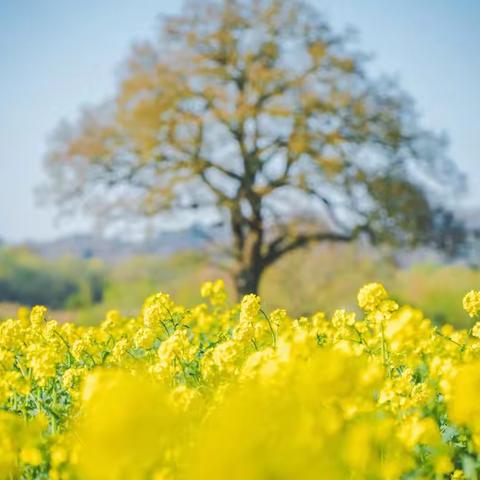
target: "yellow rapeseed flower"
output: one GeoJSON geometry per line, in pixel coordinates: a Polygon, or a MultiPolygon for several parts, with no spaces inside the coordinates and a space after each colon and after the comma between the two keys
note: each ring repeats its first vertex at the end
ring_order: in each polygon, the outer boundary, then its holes
{"type": "Polygon", "coordinates": [[[480,312],[480,291],[472,290],[467,293],[463,299],[463,306],[464,310],[468,313],[470,317],[476,317],[480,312]]]}
{"type": "MultiPolygon", "coordinates": [[[[477,399],[480,388],[480,321],[469,330],[460,330],[448,324],[437,328],[420,310],[393,302],[381,284],[369,283],[357,295],[363,314],[340,309],[329,315],[320,311],[294,319],[283,308],[264,313],[258,295],[246,295],[239,304],[229,305],[222,280],[204,283],[201,294],[207,301],[188,309],[175,303],[166,292],[148,296],[138,316],[129,318],[117,310],[110,310],[101,324],[89,327],[47,319],[47,309],[39,306],[0,323],[0,478],[84,479],[89,480],[158,479],[236,480],[272,478],[305,480],[359,478],[394,480],[401,478],[466,478],[458,460],[480,455],[480,410],[477,399]]],[[[480,291],[467,293],[463,304],[470,315],[480,314],[480,291]]]]}

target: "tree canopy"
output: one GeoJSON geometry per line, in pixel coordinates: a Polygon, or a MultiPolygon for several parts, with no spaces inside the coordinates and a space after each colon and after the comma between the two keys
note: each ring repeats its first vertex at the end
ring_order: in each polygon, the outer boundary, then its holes
{"type": "Polygon", "coordinates": [[[348,35],[336,34],[318,11],[298,0],[201,0],[186,3],[180,15],[163,18],[156,39],[134,46],[125,63],[115,96],[101,105],[84,110],[75,122],[63,122],[55,134],[46,161],[52,195],[63,209],[80,198],[89,210],[113,218],[126,213],[145,216],[162,216],[169,221],[187,212],[193,217],[212,223],[224,222],[229,228],[238,289],[242,293],[256,291],[262,271],[286,253],[315,241],[352,241],[362,235],[375,243],[387,243],[395,247],[434,246],[451,251],[461,244],[462,230],[443,203],[446,194],[461,182],[461,176],[446,154],[446,139],[422,127],[411,99],[393,81],[369,75],[364,55],[352,48],[348,35]]]}

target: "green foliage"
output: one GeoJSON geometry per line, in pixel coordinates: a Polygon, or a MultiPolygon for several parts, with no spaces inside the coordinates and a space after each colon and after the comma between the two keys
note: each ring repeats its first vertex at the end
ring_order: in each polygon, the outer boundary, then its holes
{"type": "Polygon", "coordinates": [[[422,309],[435,323],[442,324],[448,322],[460,327],[470,327],[471,323],[463,311],[462,304],[458,301],[459,295],[473,287],[477,288],[480,284],[480,271],[468,268],[460,264],[448,265],[441,265],[433,263],[421,263],[408,269],[396,271],[394,285],[397,298],[401,301],[409,296],[410,303],[422,309]]]}
{"type": "Polygon", "coordinates": [[[85,261],[71,257],[66,257],[53,261],[46,260],[25,247],[16,248],[2,247],[0,251],[0,301],[13,302],[29,306],[39,304],[43,304],[53,308],[79,308],[100,301],[103,295],[104,269],[101,263],[97,260],[91,260],[85,261]]]}
{"type": "Polygon", "coordinates": [[[82,323],[96,323],[102,319],[107,309],[120,309],[124,314],[135,315],[138,311],[138,305],[142,304],[144,298],[158,291],[169,291],[175,299],[190,307],[201,301],[197,286],[204,281],[213,278],[222,277],[222,272],[217,268],[212,266],[208,256],[203,252],[181,252],[166,258],[152,255],[140,255],[126,259],[109,269],[102,303],[82,309],[77,319],[82,323]]]}
{"type": "MultiPolygon", "coordinates": [[[[84,324],[97,324],[104,316],[106,311],[116,308],[126,315],[136,315],[144,298],[158,291],[168,291],[179,302],[187,306],[193,306],[201,301],[197,286],[208,279],[223,278],[232,297],[234,290],[233,280],[203,252],[184,252],[165,257],[141,255],[125,259],[117,264],[103,267],[97,259],[82,260],[69,257],[53,261],[45,260],[26,248],[0,248],[0,302],[24,305],[46,304],[52,308],[66,310],[57,314],[57,318],[72,318],[72,313],[78,322],[84,324]]],[[[407,268],[398,268],[388,255],[355,244],[339,245],[331,244],[293,251],[267,270],[260,286],[260,291],[267,309],[285,308],[293,315],[302,315],[321,310],[331,313],[336,307],[356,310],[356,293],[361,286],[373,280],[384,283],[395,299],[402,303],[408,300],[411,305],[420,309],[437,324],[450,323],[460,327],[466,326],[468,321],[458,300],[470,288],[480,285],[480,272],[459,264],[445,265],[427,261],[407,268]]],[[[1,310],[16,311],[12,304],[8,309],[2,305],[1,310]]]]}
{"type": "Polygon", "coordinates": [[[338,245],[332,244],[319,246],[293,252],[282,259],[275,265],[267,271],[261,285],[261,294],[269,308],[280,308],[280,305],[296,315],[308,314],[319,309],[325,310],[330,313],[338,307],[356,310],[356,293],[361,286],[373,280],[378,280],[383,282],[392,290],[391,281],[394,275],[394,268],[392,263],[357,245],[338,245]]]}
{"type": "Polygon", "coordinates": [[[387,254],[383,256],[368,249],[363,249],[356,245],[332,245],[294,252],[287,256],[266,272],[261,288],[262,297],[269,308],[276,308],[281,305],[295,315],[308,314],[319,309],[331,312],[337,307],[355,310],[356,291],[365,283],[374,280],[384,283],[395,299],[402,303],[407,299],[411,305],[422,310],[433,321],[438,324],[451,323],[458,327],[465,327],[470,325],[459,300],[466,291],[480,284],[480,272],[461,264],[447,265],[432,261],[419,263],[403,268],[398,268],[387,254]]]}

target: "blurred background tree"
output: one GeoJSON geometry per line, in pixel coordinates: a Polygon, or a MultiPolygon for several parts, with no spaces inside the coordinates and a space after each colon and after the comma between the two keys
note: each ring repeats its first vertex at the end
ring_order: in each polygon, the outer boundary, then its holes
{"type": "Polygon", "coordinates": [[[288,253],[316,242],[351,242],[363,237],[372,243],[406,249],[426,245],[453,254],[462,248],[465,230],[444,205],[445,195],[461,185],[462,177],[445,153],[445,139],[420,127],[412,100],[392,81],[370,77],[365,67],[365,56],[351,48],[348,36],[335,34],[321,15],[307,4],[296,0],[211,0],[187,2],[181,15],[164,19],[157,40],[135,46],[126,62],[116,96],[98,107],[84,110],[77,122],[60,124],[45,162],[51,181],[48,190],[61,209],[81,205],[104,220],[125,219],[127,215],[157,217],[173,226],[182,217],[212,225],[224,224],[229,234],[229,253],[234,261],[232,272],[238,294],[256,292],[263,272],[288,253]]]}

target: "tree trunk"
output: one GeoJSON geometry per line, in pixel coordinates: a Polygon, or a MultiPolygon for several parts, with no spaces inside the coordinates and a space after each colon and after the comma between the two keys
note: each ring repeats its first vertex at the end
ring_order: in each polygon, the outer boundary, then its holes
{"type": "Polygon", "coordinates": [[[256,230],[251,230],[245,235],[241,253],[238,259],[238,266],[235,275],[235,280],[238,297],[240,298],[244,295],[252,293],[257,294],[259,286],[260,279],[264,269],[264,263],[261,254],[261,249],[263,238],[263,230],[259,228],[256,230]]]}
{"type": "Polygon", "coordinates": [[[240,299],[245,295],[252,293],[257,294],[258,290],[261,273],[261,269],[258,268],[254,265],[247,266],[241,267],[235,275],[235,283],[238,297],[240,299]]]}
{"type": "Polygon", "coordinates": [[[238,296],[240,300],[244,295],[252,293],[257,294],[261,275],[265,267],[265,264],[262,256],[263,236],[263,223],[261,213],[261,206],[258,198],[254,197],[249,199],[249,203],[254,213],[253,217],[248,219],[243,216],[239,207],[231,211],[231,224],[234,241],[234,248],[237,266],[234,276],[235,283],[238,296]]]}

